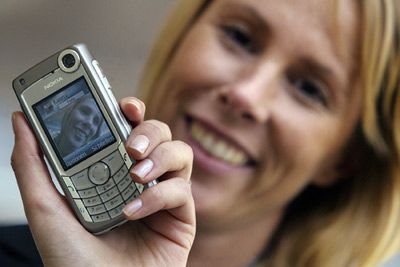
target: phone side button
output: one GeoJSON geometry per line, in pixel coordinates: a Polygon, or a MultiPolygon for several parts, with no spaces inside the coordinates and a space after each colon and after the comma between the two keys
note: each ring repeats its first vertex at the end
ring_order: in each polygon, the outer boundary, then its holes
{"type": "Polygon", "coordinates": [[[80,200],[74,200],[76,205],[85,221],[92,222],[93,222],[93,221],[84,205],[82,201],[80,200]]]}
{"type": "Polygon", "coordinates": [[[68,177],[63,177],[64,182],[68,189],[68,190],[70,193],[72,197],[72,198],[77,199],[75,198],[80,198],[80,197],[77,192],[74,185],[73,184],[70,178],[68,177]]]}

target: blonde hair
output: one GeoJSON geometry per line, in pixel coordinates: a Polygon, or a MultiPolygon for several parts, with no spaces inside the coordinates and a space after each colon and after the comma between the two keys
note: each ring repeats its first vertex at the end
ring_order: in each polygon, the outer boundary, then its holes
{"type": "MultiPolygon", "coordinates": [[[[359,0],[361,19],[361,46],[360,67],[357,71],[362,83],[364,97],[362,117],[349,149],[354,157],[348,160],[359,160],[364,164],[359,172],[348,179],[344,179],[339,184],[328,191],[333,196],[324,200],[312,213],[301,213],[302,205],[293,207],[301,212],[288,219],[293,220],[282,228],[283,237],[273,252],[260,261],[260,265],[277,266],[331,267],[346,266],[377,266],[399,248],[400,234],[397,230],[400,218],[400,167],[399,163],[400,143],[400,3],[396,0],[359,0]]],[[[175,10],[170,16],[153,49],[148,63],[144,69],[139,89],[140,96],[147,105],[147,116],[157,117],[158,109],[168,92],[157,91],[158,85],[169,62],[185,33],[210,1],[204,0],[182,0],[177,3],[175,10]]],[[[248,205],[248,213],[254,213],[262,206],[263,198],[254,199],[254,205],[248,205]]]]}

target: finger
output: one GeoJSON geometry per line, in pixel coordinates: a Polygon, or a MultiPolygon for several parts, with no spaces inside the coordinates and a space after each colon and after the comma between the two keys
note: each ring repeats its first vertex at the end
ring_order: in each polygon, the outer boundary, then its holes
{"type": "Polygon", "coordinates": [[[123,211],[127,219],[132,220],[136,220],[157,212],[161,210],[167,210],[179,220],[189,223],[194,224],[194,207],[190,184],[188,181],[182,178],[172,178],[147,189],[137,198],[132,201],[125,206],[123,211]]]}
{"type": "Polygon", "coordinates": [[[156,147],[161,143],[171,140],[172,136],[171,132],[169,128],[165,123],[155,120],[147,120],[140,124],[135,128],[133,130],[126,143],[127,151],[132,158],[136,160],[141,160],[147,157],[155,147],[156,147]]]}
{"type": "Polygon", "coordinates": [[[140,123],[144,120],[145,108],[145,104],[140,100],[134,97],[128,97],[121,99],[121,100],[119,104],[122,111],[127,119],[131,122],[133,126],[135,126],[140,123]]]}
{"type": "Polygon", "coordinates": [[[35,217],[40,217],[44,214],[51,214],[58,213],[63,208],[68,209],[63,199],[54,186],[52,182],[41,151],[31,130],[24,116],[21,112],[15,112],[12,120],[15,136],[15,143],[11,158],[11,164],[14,170],[28,220],[35,217]]]}
{"type": "Polygon", "coordinates": [[[156,147],[147,158],[139,162],[133,167],[132,167],[130,172],[134,181],[142,184],[150,182],[168,172],[168,177],[182,177],[187,181],[190,179],[193,159],[193,153],[191,147],[182,141],[172,141],[168,142],[165,142],[156,147]]]}

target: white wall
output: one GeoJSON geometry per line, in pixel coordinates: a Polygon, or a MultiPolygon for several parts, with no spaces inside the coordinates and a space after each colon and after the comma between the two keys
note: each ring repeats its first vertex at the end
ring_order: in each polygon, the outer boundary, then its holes
{"type": "Polygon", "coordinates": [[[129,95],[133,95],[136,81],[153,39],[170,8],[175,0],[121,0],[117,1],[97,0],[37,0],[33,1],[19,0],[0,0],[0,145],[0,225],[25,222],[25,218],[14,176],[9,163],[13,144],[13,137],[10,119],[12,111],[19,110],[19,106],[12,90],[11,81],[26,69],[60,49],[71,44],[78,42],[86,43],[94,56],[99,61],[113,88],[117,99],[129,95]]]}

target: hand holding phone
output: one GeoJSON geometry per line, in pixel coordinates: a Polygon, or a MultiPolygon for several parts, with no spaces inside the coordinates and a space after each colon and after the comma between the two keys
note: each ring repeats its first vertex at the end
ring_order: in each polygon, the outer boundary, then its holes
{"type": "MultiPolygon", "coordinates": [[[[185,264],[194,236],[195,229],[194,206],[189,183],[192,160],[192,155],[190,149],[180,142],[172,141],[169,133],[158,136],[148,134],[155,127],[160,127],[160,132],[170,131],[165,125],[156,121],[142,121],[144,109],[138,111],[138,105],[131,104],[138,99],[131,98],[121,101],[121,107],[130,121],[136,121],[132,134],[127,136],[126,140],[135,138],[139,135],[148,135],[150,145],[144,153],[127,151],[129,157],[138,162],[133,168],[140,167],[140,162],[147,159],[151,160],[155,165],[146,177],[132,177],[135,184],[155,178],[161,175],[166,178],[158,184],[145,190],[133,200],[140,204],[132,215],[120,215],[129,220],[141,220],[125,224],[103,235],[95,237],[78,222],[71,208],[71,200],[59,194],[52,183],[40,148],[32,131],[22,113],[18,112],[13,114],[13,124],[15,135],[15,144],[12,157],[12,163],[21,193],[28,221],[40,253],[46,265],[63,266],[111,265],[116,266],[130,264],[140,265],[148,263],[159,266],[163,265],[176,266],[185,264]],[[160,150],[169,149],[168,157],[177,161],[163,160],[160,150]],[[166,258],[163,253],[166,249],[176,256],[166,258]],[[175,177],[169,177],[168,172],[174,173],[175,177]]],[[[68,166],[67,153],[59,152],[58,157],[68,166]]],[[[40,108],[45,108],[44,104],[38,104],[36,113],[40,113],[40,108]]]]}

